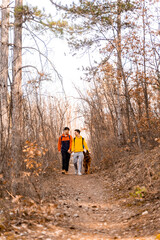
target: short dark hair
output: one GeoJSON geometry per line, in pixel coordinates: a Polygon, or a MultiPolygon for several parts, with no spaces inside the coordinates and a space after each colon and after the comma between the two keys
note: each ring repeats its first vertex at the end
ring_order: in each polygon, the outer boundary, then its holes
{"type": "Polygon", "coordinates": [[[78,129],[73,130],[77,132],[80,134],[80,130],[78,129]]]}
{"type": "Polygon", "coordinates": [[[66,127],[62,130],[71,130],[67,127],[66,127]]]}

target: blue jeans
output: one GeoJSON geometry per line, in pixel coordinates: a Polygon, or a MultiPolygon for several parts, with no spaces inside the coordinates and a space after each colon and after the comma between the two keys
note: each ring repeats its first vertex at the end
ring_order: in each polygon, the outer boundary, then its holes
{"type": "Polygon", "coordinates": [[[73,156],[75,170],[78,170],[78,173],[81,173],[82,169],[82,164],[84,157],[83,152],[75,152],[73,156]],[[78,166],[77,164],[78,162],[78,166]]]}

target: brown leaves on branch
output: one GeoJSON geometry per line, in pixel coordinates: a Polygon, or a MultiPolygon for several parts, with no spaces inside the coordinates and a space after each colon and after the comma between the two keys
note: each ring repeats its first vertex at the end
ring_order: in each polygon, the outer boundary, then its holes
{"type": "MultiPolygon", "coordinates": [[[[32,142],[28,141],[26,141],[26,145],[22,148],[24,149],[22,150],[25,155],[25,157],[24,161],[26,165],[26,168],[33,171],[33,174],[38,176],[42,171],[43,164],[44,158],[43,158],[48,150],[48,149],[45,148],[40,146],[35,142],[37,141],[32,142]]],[[[29,173],[26,173],[26,176],[29,176],[29,173]]]]}

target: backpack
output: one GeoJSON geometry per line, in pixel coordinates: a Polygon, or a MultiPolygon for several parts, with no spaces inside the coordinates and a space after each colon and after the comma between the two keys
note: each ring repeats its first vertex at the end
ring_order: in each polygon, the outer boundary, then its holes
{"type": "MultiPolygon", "coordinates": [[[[82,146],[84,150],[84,138],[82,136],[82,146]]],[[[75,146],[75,137],[74,139],[74,148],[75,146]]]]}

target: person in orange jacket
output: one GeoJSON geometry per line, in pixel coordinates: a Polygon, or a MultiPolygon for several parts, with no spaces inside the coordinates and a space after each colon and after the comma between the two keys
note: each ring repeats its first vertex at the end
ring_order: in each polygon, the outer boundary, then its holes
{"type": "Polygon", "coordinates": [[[63,134],[59,137],[58,144],[58,151],[61,152],[62,158],[62,174],[67,174],[69,169],[69,164],[71,152],[72,142],[72,136],[70,135],[69,134],[70,129],[67,127],[66,126],[63,130],[63,134]]]}

